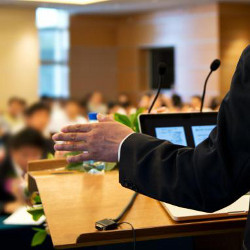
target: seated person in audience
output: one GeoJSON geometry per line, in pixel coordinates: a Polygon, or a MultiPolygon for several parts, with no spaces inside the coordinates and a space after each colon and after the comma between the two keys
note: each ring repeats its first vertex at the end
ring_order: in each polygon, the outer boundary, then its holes
{"type": "Polygon", "coordinates": [[[0,165],[3,162],[6,156],[6,145],[9,135],[8,125],[0,115],[0,165]]]}
{"type": "Polygon", "coordinates": [[[79,102],[80,108],[80,115],[84,117],[84,118],[88,117],[87,110],[87,103],[86,98],[84,98],[79,102]]]}
{"type": "Polygon", "coordinates": [[[8,124],[3,117],[3,116],[0,115],[0,138],[1,138],[9,133],[9,128],[8,124]]]}
{"type": "Polygon", "coordinates": [[[2,140],[1,138],[0,140],[0,164],[3,164],[1,163],[5,160],[6,154],[6,150],[5,145],[2,140]]]}
{"type": "Polygon", "coordinates": [[[211,100],[210,105],[210,109],[213,111],[219,111],[220,106],[221,102],[221,98],[219,97],[213,97],[211,100]]]}
{"type": "Polygon", "coordinates": [[[104,102],[104,100],[103,95],[99,92],[95,91],[97,92],[93,92],[88,98],[87,102],[87,106],[88,112],[93,112],[106,114],[108,110],[107,111],[107,106],[104,102]]]}
{"type": "Polygon", "coordinates": [[[81,108],[79,102],[73,99],[67,100],[64,107],[65,115],[64,125],[72,125],[82,123],[86,123],[87,121],[81,114],[81,108]]]}
{"type": "Polygon", "coordinates": [[[152,96],[152,94],[150,93],[147,93],[143,94],[140,98],[138,105],[138,108],[143,108],[147,110],[150,106],[150,100],[152,96]]]}
{"type": "Polygon", "coordinates": [[[123,107],[126,107],[130,105],[130,101],[128,95],[124,93],[120,93],[118,96],[118,104],[123,107]]]}
{"type": "Polygon", "coordinates": [[[54,100],[52,105],[51,106],[51,114],[50,119],[49,126],[48,126],[50,134],[53,134],[59,131],[60,131],[60,124],[64,124],[63,123],[65,119],[65,112],[63,108],[65,102],[58,99],[57,99],[55,100],[54,100]]]}
{"type": "Polygon", "coordinates": [[[4,115],[3,117],[8,126],[9,132],[12,133],[16,133],[23,125],[23,114],[25,107],[25,101],[17,97],[13,97],[9,99],[8,103],[8,107],[7,111],[4,115]]]}
{"type": "Polygon", "coordinates": [[[50,110],[53,108],[54,100],[52,97],[46,96],[41,96],[40,101],[40,102],[44,104],[50,108],[50,110]]]}
{"type": "Polygon", "coordinates": [[[108,105],[108,114],[114,115],[113,114],[117,113],[125,115],[127,115],[127,113],[125,109],[118,103],[114,102],[109,102],[108,105]]]}
{"type": "Polygon", "coordinates": [[[129,96],[127,94],[123,93],[122,93],[118,95],[118,103],[120,106],[121,107],[125,110],[127,114],[131,114],[136,112],[136,107],[132,105],[132,101],[131,103],[129,96]]]}
{"type": "Polygon", "coordinates": [[[47,158],[48,153],[54,154],[54,142],[51,138],[51,136],[48,130],[48,127],[50,119],[50,108],[46,105],[42,103],[35,103],[26,109],[25,114],[25,126],[36,130],[42,134],[44,138],[45,142],[44,152],[43,154],[43,158],[47,158]]]}
{"type": "Polygon", "coordinates": [[[50,108],[46,105],[40,102],[41,103],[35,103],[28,107],[25,112],[25,125],[29,127],[33,128],[37,130],[46,137],[50,137],[50,135],[48,132],[48,124],[50,120],[50,108]]]}
{"type": "Polygon", "coordinates": [[[201,103],[201,97],[197,95],[193,96],[191,98],[190,108],[191,106],[191,111],[200,111],[201,103]]]}
{"type": "Polygon", "coordinates": [[[181,96],[180,96],[177,94],[173,94],[171,98],[171,100],[173,107],[174,110],[172,111],[177,112],[181,112],[182,110],[183,104],[181,96]]]}
{"type": "Polygon", "coordinates": [[[25,175],[27,172],[27,167],[29,161],[41,159],[44,148],[44,140],[40,132],[30,128],[26,128],[15,135],[10,139],[9,151],[9,155],[5,160],[0,166],[0,213],[13,213],[16,209],[25,204],[26,200],[25,193],[26,182],[25,179],[25,175]]]}

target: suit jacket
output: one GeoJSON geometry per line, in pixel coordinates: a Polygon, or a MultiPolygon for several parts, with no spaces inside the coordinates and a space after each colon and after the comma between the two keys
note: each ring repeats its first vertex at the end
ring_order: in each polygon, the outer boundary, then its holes
{"type": "MultiPolygon", "coordinates": [[[[217,126],[211,133],[208,138],[195,148],[190,148],[177,145],[142,134],[132,134],[122,143],[121,151],[119,176],[120,182],[123,186],[153,198],[179,206],[208,212],[212,212],[222,208],[232,203],[250,190],[250,75],[250,45],[244,51],[238,63],[232,82],[230,90],[223,101],[218,115],[217,126]]],[[[245,249],[250,249],[250,217],[248,219],[244,243],[245,249]]]]}

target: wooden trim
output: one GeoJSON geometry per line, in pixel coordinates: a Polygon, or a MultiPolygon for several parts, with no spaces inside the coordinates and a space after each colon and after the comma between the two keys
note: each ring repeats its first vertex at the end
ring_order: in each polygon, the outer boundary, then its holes
{"type": "Polygon", "coordinates": [[[42,160],[32,161],[28,163],[28,172],[38,171],[45,170],[61,168],[65,167],[67,164],[67,163],[66,159],[51,159],[47,160],[42,160]]]}

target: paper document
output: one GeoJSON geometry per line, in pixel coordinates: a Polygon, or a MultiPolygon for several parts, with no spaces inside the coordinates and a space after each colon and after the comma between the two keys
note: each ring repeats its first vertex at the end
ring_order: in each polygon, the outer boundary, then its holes
{"type": "Polygon", "coordinates": [[[34,221],[32,218],[32,215],[27,212],[27,207],[22,207],[20,208],[6,219],[3,222],[4,224],[9,225],[41,225],[45,220],[46,219],[45,216],[42,216],[38,221],[34,221]]]}

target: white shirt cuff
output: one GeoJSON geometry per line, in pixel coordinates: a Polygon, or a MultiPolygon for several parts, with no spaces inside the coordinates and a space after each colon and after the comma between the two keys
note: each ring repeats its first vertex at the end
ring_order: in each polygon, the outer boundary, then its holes
{"type": "Polygon", "coordinates": [[[121,149],[122,145],[127,138],[131,135],[135,133],[136,132],[133,132],[131,133],[124,138],[121,142],[118,149],[118,163],[120,160],[121,149]]]}

